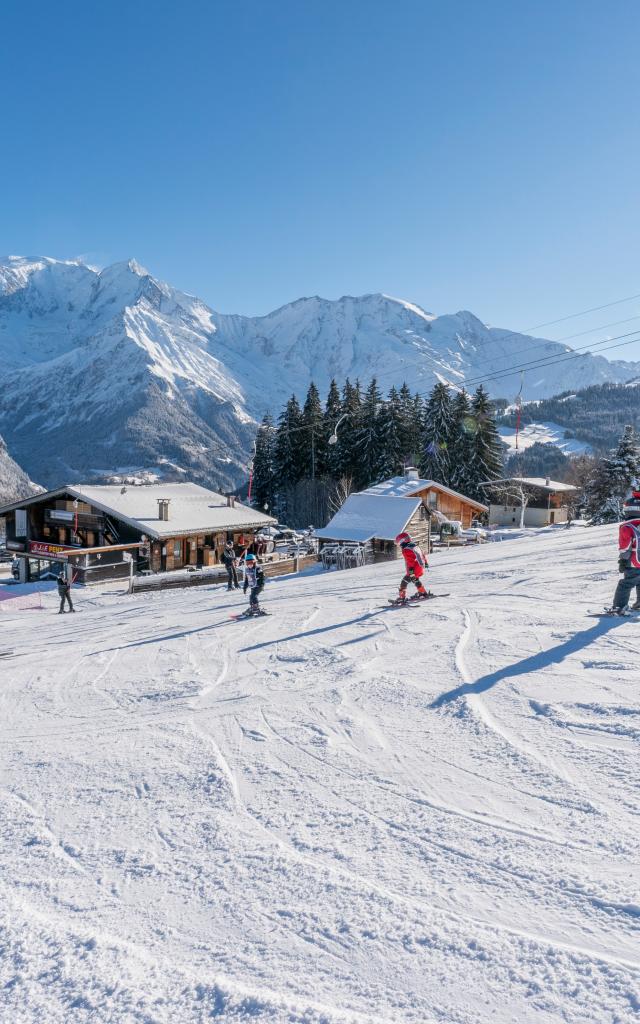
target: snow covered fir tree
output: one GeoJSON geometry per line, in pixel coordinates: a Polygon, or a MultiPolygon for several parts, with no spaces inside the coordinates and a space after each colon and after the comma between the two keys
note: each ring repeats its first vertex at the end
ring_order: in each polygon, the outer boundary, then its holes
{"type": "Polygon", "coordinates": [[[627,424],[616,448],[612,450],[609,456],[600,460],[596,465],[592,478],[587,488],[586,505],[588,516],[594,525],[617,522],[623,518],[623,502],[631,487],[640,476],[640,439],[632,426],[627,424]]]}
{"type": "Polygon", "coordinates": [[[341,388],[332,379],[323,407],[317,387],[311,383],[302,408],[296,396],[291,397],[274,422],[271,414],[265,415],[256,435],[252,480],[252,503],[294,526],[324,525],[334,510],[338,498],[404,471],[407,465],[418,465],[422,475],[482,501],[481,483],[499,476],[503,467],[503,447],[498,434],[491,400],[481,385],[472,396],[438,382],[426,399],[419,393],[412,394],[408,386],[392,387],[385,399],[375,377],[364,388],[359,381],[346,380],[341,388]]]}

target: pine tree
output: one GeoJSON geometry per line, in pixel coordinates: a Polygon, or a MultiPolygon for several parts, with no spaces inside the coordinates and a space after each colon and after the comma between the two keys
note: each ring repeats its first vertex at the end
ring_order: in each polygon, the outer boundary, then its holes
{"type": "Polygon", "coordinates": [[[426,404],[424,398],[417,392],[413,398],[411,404],[411,415],[409,427],[409,450],[407,458],[407,463],[416,466],[419,464],[422,450],[425,427],[426,404]]]}
{"type": "Polygon", "coordinates": [[[587,495],[587,511],[593,525],[620,521],[623,516],[622,505],[628,492],[640,475],[640,442],[632,426],[628,425],[625,429],[616,448],[611,453],[609,458],[602,459],[596,470],[593,481],[587,495]]]}
{"type": "Polygon", "coordinates": [[[417,419],[415,400],[412,396],[406,383],[402,384],[398,396],[399,412],[400,416],[399,440],[403,464],[416,463],[420,461],[422,448],[423,420],[422,413],[417,419]]]}
{"type": "Polygon", "coordinates": [[[286,501],[284,497],[288,488],[296,484],[302,477],[304,468],[303,457],[303,449],[300,441],[303,426],[302,415],[298,401],[294,394],[288,402],[279,418],[275,444],[275,468],[277,480],[277,500],[276,505],[278,517],[285,519],[288,511],[286,501]]]}
{"type": "Polygon", "coordinates": [[[361,424],[362,402],[360,387],[358,380],[353,386],[347,378],[343,387],[342,398],[342,414],[346,416],[339,428],[336,449],[338,476],[355,479],[359,479],[359,472],[357,448],[357,439],[361,424]]]}
{"type": "Polygon", "coordinates": [[[382,403],[378,415],[379,458],[376,475],[379,480],[383,480],[401,473],[403,469],[402,428],[402,411],[400,397],[396,389],[392,387],[387,401],[382,403]]]}
{"type": "Polygon", "coordinates": [[[302,415],[302,423],[306,429],[300,432],[300,438],[299,442],[301,446],[302,475],[309,479],[315,479],[321,475],[323,466],[326,460],[324,430],[324,420],[322,407],[318,391],[313,381],[309,387],[302,415]]]}
{"type": "Polygon", "coordinates": [[[471,402],[468,393],[463,389],[453,398],[452,411],[454,428],[450,452],[451,456],[450,486],[462,494],[469,495],[475,484],[473,476],[474,444],[476,425],[472,413],[471,402]]]}
{"type": "Polygon", "coordinates": [[[342,403],[339,390],[336,381],[332,379],[325,404],[322,427],[322,450],[323,454],[320,466],[320,472],[322,476],[326,476],[334,480],[338,478],[340,471],[340,449],[338,444],[330,445],[328,440],[333,434],[343,411],[342,403]]]}
{"type": "Polygon", "coordinates": [[[361,406],[360,425],[355,436],[355,450],[357,461],[357,469],[355,473],[356,485],[366,487],[376,482],[382,455],[378,419],[382,398],[375,378],[373,378],[366,391],[361,406]]]}
{"type": "Polygon", "coordinates": [[[454,435],[454,425],[451,393],[448,385],[438,382],[432,390],[425,409],[424,420],[423,450],[421,460],[421,469],[424,477],[445,485],[449,485],[451,470],[451,454],[450,449],[454,435]]]}
{"type": "Polygon", "coordinates": [[[496,427],[493,406],[486,390],[480,385],[475,392],[471,404],[475,432],[473,437],[471,469],[468,496],[481,501],[487,493],[478,485],[483,482],[500,478],[503,467],[503,446],[496,427]]]}
{"type": "Polygon", "coordinates": [[[255,507],[262,510],[271,510],[275,507],[276,487],[275,458],[275,444],[276,434],[271,415],[266,413],[256,434],[256,449],[253,464],[252,501],[255,507]]]}

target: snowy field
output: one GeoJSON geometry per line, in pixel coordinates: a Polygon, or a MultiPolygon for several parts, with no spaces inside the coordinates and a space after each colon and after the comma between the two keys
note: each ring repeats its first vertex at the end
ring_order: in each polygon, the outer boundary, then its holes
{"type": "Polygon", "coordinates": [[[579,1024],[627,1024],[640,1014],[640,900],[639,885],[640,621],[587,617],[610,600],[616,579],[615,528],[549,532],[513,542],[433,554],[430,585],[450,597],[410,609],[382,608],[401,574],[399,564],[268,582],[263,601],[273,616],[240,624],[228,618],[242,600],[217,587],[124,597],[115,586],[76,592],[77,616],[57,617],[55,593],[45,594],[42,611],[0,611],[0,897],[0,1020],[17,1024],[169,1024],[256,1021],[272,1024],[579,1024]]]}
{"type": "Polygon", "coordinates": [[[537,443],[544,444],[552,444],[561,449],[566,456],[590,453],[592,449],[589,445],[574,438],[566,438],[567,428],[552,422],[535,422],[521,427],[518,436],[518,449],[516,449],[516,432],[514,427],[500,426],[498,432],[502,440],[510,449],[508,454],[512,455],[518,450],[523,451],[537,443]]]}

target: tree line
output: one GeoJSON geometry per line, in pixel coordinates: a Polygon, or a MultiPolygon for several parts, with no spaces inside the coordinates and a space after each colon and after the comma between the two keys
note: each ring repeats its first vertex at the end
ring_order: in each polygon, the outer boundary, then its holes
{"type": "Polygon", "coordinates": [[[385,399],[374,377],[365,388],[346,379],[341,390],[333,379],[323,405],[316,385],[311,383],[303,405],[292,395],[275,421],[267,413],[257,431],[253,464],[252,504],[295,526],[325,524],[347,494],[404,472],[408,464],[417,467],[424,479],[432,479],[470,497],[483,500],[482,482],[501,476],[504,450],[497,432],[493,404],[482,385],[472,395],[438,382],[427,397],[411,392],[407,384],[391,389],[385,399]]]}
{"type": "MultiPolygon", "coordinates": [[[[523,426],[533,422],[554,422],[566,428],[565,436],[586,442],[596,451],[603,452],[615,446],[626,425],[631,425],[637,430],[640,426],[640,385],[606,383],[571,392],[565,392],[556,396],[533,403],[525,403],[520,414],[523,426]]],[[[514,427],[516,419],[516,412],[504,413],[499,421],[514,427]]],[[[501,413],[501,401],[497,406],[497,411],[501,413]]]]}

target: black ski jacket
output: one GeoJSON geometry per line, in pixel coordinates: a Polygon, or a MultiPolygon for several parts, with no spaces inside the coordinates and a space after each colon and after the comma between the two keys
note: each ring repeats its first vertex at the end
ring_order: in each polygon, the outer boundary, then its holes
{"type": "Polygon", "coordinates": [[[236,555],[234,549],[230,549],[225,547],[222,554],[222,558],[225,568],[231,566],[236,560],[236,555]]]}

